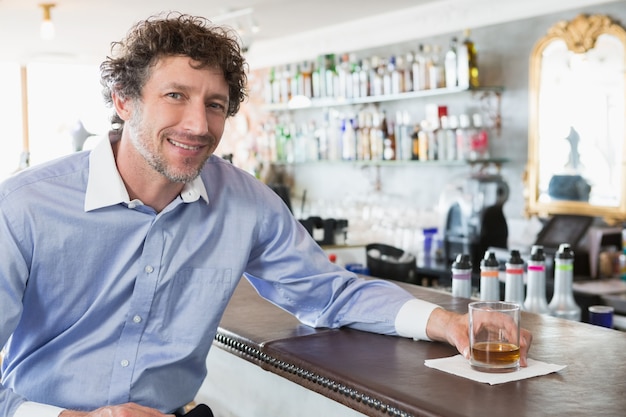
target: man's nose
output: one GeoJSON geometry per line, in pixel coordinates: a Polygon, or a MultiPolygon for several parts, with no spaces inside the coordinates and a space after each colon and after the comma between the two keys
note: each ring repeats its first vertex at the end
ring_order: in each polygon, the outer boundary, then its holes
{"type": "Polygon", "coordinates": [[[208,131],[207,109],[204,103],[191,103],[186,106],[183,124],[183,128],[188,132],[195,135],[205,135],[208,131]]]}

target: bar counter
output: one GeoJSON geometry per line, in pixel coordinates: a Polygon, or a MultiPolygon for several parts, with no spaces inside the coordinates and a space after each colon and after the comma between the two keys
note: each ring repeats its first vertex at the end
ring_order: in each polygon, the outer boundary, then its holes
{"type": "MultiPolygon", "coordinates": [[[[246,280],[242,280],[223,317],[215,342],[216,346],[273,373],[368,416],[543,416],[620,416],[626,414],[626,333],[582,323],[522,312],[522,326],[532,331],[534,339],[529,357],[545,362],[566,365],[565,369],[557,373],[493,386],[469,380],[426,367],[424,360],[457,355],[455,348],[443,343],[420,341],[368,333],[350,329],[313,329],[299,323],[295,318],[261,298],[246,280]]],[[[438,304],[450,310],[465,313],[470,300],[455,298],[446,293],[415,285],[397,283],[418,297],[438,304]]]]}

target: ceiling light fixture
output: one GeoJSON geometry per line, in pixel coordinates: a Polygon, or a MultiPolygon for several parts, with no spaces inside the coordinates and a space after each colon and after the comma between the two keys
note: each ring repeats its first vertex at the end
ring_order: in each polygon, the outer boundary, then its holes
{"type": "Polygon", "coordinates": [[[43,19],[40,28],[40,35],[42,39],[46,40],[50,40],[54,38],[55,34],[55,28],[53,23],[51,19],[51,11],[50,13],[51,8],[55,7],[57,5],[54,3],[44,3],[39,5],[43,11],[43,19]]]}

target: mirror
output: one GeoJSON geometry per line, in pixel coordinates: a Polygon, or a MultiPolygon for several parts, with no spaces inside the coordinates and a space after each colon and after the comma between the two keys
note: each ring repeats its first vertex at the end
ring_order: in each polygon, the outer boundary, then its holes
{"type": "Polygon", "coordinates": [[[626,219],[626,124],[625,120],[626,82],[626,31],[605,15],[580,15],[571,21],[558,22],[536,43],[530,58],[529,156],[526,177],[526,214],[546,217],[555,214],[574,214],[603,217],[610,225],[626,219]]]}

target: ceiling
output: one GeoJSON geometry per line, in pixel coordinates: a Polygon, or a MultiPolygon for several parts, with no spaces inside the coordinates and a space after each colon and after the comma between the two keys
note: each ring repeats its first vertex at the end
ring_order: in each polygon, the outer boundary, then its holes
{"type": "MultiPolygon", "coordinates": [[[[23,64],[35,61],[87,62],[99,64],[109,52],[111,42],[121,39],[134,23],[159,12],[174,11],[204,16],[216,22],[225,15],[245,9],[253,9],[252,17],[261,30],[255,35],[247,57],[251,66],[273,66],[277,60],[292,62],[332,51],[350,51],[375,46],[388,45],[402,41],[513,20],[616,0],[468,0],[39,0],[0,0],[0,61],[16,61],[23,64]],[[44,12],[39,3],[57,3],[50,13],[56,29],[55,39],[43,41],[38,33],[44,12]]],[[[234,21],[221,21],[233,25],[234,21]]]]}
{"type": "Polygon", "coordinates": [[[259,41],[284,37],[293,34],[339,24],[352,20],[374,16],[392,10],[399,10],[441,0],[244,0],[30,0],[0,0],[0,49],[3,55],[1,59],[22,62],[57,59],[72,60],[100,61],[109,51],[110,43],[121,38],[133,23],[158,12],[171,10],[200,15],[213,19],[241,9],[253,8],[253,17],[260,29],[255,38],[259,41]],[[39,3],[57,3],[50,11],[55,26],[56,34],[53,40],[45,41],[40,38],[39,28],[44,13],[39,3]]]}

